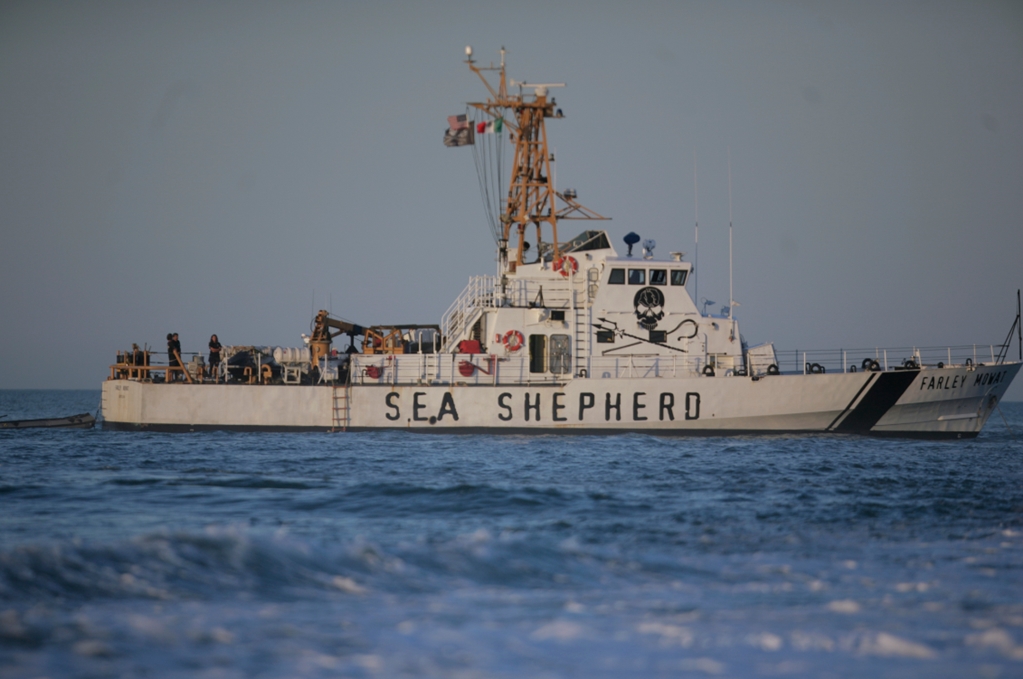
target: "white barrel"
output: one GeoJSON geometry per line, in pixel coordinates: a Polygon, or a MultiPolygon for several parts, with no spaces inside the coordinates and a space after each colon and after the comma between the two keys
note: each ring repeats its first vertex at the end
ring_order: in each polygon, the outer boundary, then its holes
{"type": "Polygon", "coordinates": [[[277,347],[273,351],[273,356],[275,361],[280,364],[308,363],[310,360],[310,355],[308,347],[295,348],[277,347]]]}

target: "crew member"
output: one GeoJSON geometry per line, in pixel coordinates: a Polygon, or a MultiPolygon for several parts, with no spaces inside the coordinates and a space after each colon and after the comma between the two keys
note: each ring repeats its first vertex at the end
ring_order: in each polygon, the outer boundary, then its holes
{"type": "Polygon", "coordinates": [[[208,347],[209,347],[209,364],[211,374],[216,376],[219,375],[219,365],[221,361],[221,350],[222,346],[219,342],[217,335],[213,334],[210,339],[208,347]]]}
{"type": "MultiPolygon", "coordinates": [[[[181,346],[177,333],[170,333],[168,336],[168,366],[181,368],[180,358],[181,346]]],[[[168,381],[176,381],[178,373],[168,370],[168,381]]]]}

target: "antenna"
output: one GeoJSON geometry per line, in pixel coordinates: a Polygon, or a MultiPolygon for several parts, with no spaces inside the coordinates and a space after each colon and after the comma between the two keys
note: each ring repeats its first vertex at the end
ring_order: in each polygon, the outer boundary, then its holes
{"type": "MultiPolygon", "coordinates": [[[[545,123],[546,118],[563,118],[553,97],[548,97],[550,88],[563,88],[566,83],[511,81],[511,85],[518,88],[518,94],[509,94],[507,87],[505,50],[501,48],[501,66],[478,67],[470,57],[466,60],[470,70],[480,78],[489,95],[485,102],[470,102],[467,106],[496,122],[498,118],[509,131],[514,150],[510,181],[506,195],[498,189],[491,192],[487,154],[501,147],[501,140],[494,141],[495,134],[491,134],[473,144],[475,157],[484,161],[477,161],[477,171],[485,204],[501,211],[500,219],[489,219],[498,247],[499,270],[503,273],[514,273],[516,267],[524,264],[525,233],[528,226],[535,226],[538,259],[559,259],[558,221],[564,219],[607,219],[575,202],[575,193],[570,199],[555,190],[545,123]],[[517,236],[516,257],[514,263],[507,260],[508,244],[514,232],[517,236]],[[486,79],[488,71],[498,71],[499,82],[496,88],[486,79]],[[551,233],[550,243],[543,243],[542,225],[548,225],[551,233]],[[558,199],[566,205],[558,208],[558,199]]],[[[495,174],[499,183],[503,169],[498,161],[495,174]]]]}
{"type": "Polygon", "coordinates": [[[694,261],[692,275],[694,282],[694,298],[699,300],[698,291],[698,190],[697,167],[696,154],[694,150],[694,201],[695,223],[695,244],[694,261]]]}
{"type": "Polygon", "coordinates": [[[732,307],[734,306],[733,283],[733,258],[732,249],[733,237],[732,214],[732,185],[730,161],[730,147],[727,147],[728,171],[728,186],[729,208],[729,309],[728,318],[732,321],[732,307]]]}

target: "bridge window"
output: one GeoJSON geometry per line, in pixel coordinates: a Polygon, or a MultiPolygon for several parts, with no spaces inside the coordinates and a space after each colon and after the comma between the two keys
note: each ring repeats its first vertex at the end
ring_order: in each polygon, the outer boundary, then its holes
{"type": "Polygon", "coordinates": [[[614,343],[614,332],[610,330],[598,330],[596,333],[596,339],[597,343],[614,343]]]}
{"type": "Polygon", "coordinates": [[[671,286],[685,286],[686,280],[687,270],[671,270],[671,286]]]}
{"type": "Polygon", "coordinates": [[[628,283],[631,285],[644,285],[646,278],[646,269],[628,269],[628,283]]]}
{"type": "Polygon", "coordinates": [[[621,268],[613,268],[610,273],[609,280],[609,284],[625,284],[625,270],[621,268]]]}
{"type": "Polygon", "coordinates": [[[663,286],[667,285],[667,271],[664,269],[650,269],[650,285],[663,286]]]}

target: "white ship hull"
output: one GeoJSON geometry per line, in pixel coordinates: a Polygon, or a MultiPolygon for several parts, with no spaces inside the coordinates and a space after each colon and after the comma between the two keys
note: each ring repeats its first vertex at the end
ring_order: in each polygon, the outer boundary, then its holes
{"type": "MultiPolygon", "coordinates": [[[[977,346],[850,350],[777,354],[771,342],[749,345],[740,331],[731,284],[725,306],[689,293],[696,269],[679,250],[657,258],[655,241],[629,231],[621,238],[629,250],[620,256],[606,230],[588,228],[567,241],[557,235],[560,220],[602,221],[606,218],[577,202],[577,191],[554,189],[554,157],[547,143],[545,120],[564,118],[545,85],[518,82],[518,93],[508,92],[503,55],[500,67],[478,68],[468,52],[467,64],[487,85],[490,99],[468,104],[469,114],[448,117],[447,147],[474,145],[472,131],[499,134],[506,123],[514,153],[507,193],[498,185],[482,191],[497,248],[496,275],[474,275],[436,325],[388,324],[365,327],[319,310],[301,347],[222,346],[211,338],[209,370],[195,354],[186,369],[177,334],[168,335],[166,363],[153,361],[157,352],[147,348],[120,352],[102,392],[106,428],[190,431],[209,429],[308,431],[403,430],[458,433],[644,433],[662,435],[821,433],[958,438],[977,436],[1021,366],[1005,362],[1014,331],[1023,362],[1023,334],[1018,291],[1016,320],[1006,342],[978,356],[977,346]],[[496,86],[486,81],[490,71],[500,72],[496,86]]],[[[476,147],[482,159],[504,139],[476,147]]]]}
{"type": "Polygon", "coordinates": [[[976,437],[1020,368],[1020,362],[1000,365],[811,375],[772,375],[755,379],[738,376],[618,379],[573,379],[559,384],[399,385],[376,383],[341,386],[165,384],[110,379],[103,386],[104,428],[167,431],[235,430],[272,431],[358,431],[403,429],[417,432],[521,434],[580,434],[636,432],[665,436],[806,433],[827,433],[934,438],[976,437]]]}

